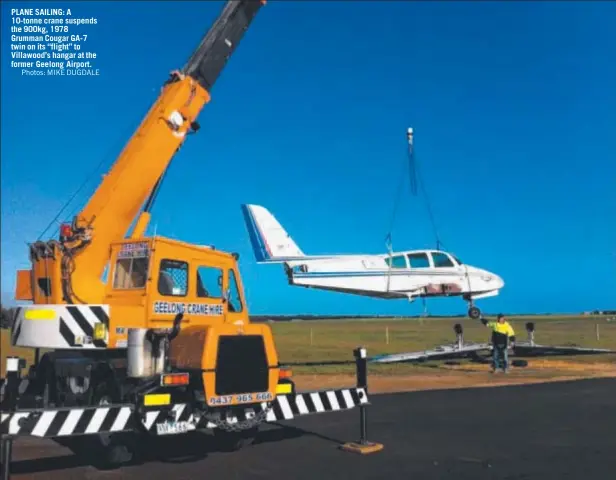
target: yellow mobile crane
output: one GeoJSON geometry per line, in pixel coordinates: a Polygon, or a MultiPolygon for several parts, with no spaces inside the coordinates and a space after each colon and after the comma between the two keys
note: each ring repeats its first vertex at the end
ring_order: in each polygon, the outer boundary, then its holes
{"type": "Polygon", "coordinates": [[[197,116],[210,98],[211,89],[254,18],[266,1],[229,1],[182,70],[172,72],[158,98],[88,202],[71,223],[61,225],[59,238],[30,244],[31,269],[17,272],[16,299],[33,303],[18,308],[11,334],[12,345],[36,349],[35,361],[25,378],[21,378],[22,363],[13,357],[7,361],[7,379],[0,417],[0,434],[54,437],[95,434],[101,446],[114,444],[109,439],[123,432],[136,430],[170,435],[202,427],[209,428],[233,449],[253,438],[261,422],[332,410],[342,410],[367,403],[366,389],[359,388],[309,394],[304,401],[280,365],[270,326],[250,322],[236,255],[159,236],[145,236],[153,202],[172,158],[189,135],[199,130],[197,116]],[[23,388],[15,391],[16,377],[23,388]],[[39,359],[39,348],[46,352],[39,359]]]}
{"type": "MultiPolygon", "coordinates": [[[[220,396],[249,392],[267,400],[274,397],[278,378],[278,360],[270,329],[265,325],[250,324],[235,255],[162,237],[145,237],[150,211],[166,170],[188,135],[199,130],[197,116],[210,98],[210,92],[226,63],[265,1],[241,1],[227,3],[221,14],[182,70],[172,72],[155,103],[81,212],[68,224],[61,225],[59,240],[34,242],[30,247],[31,269],[17,273],[16,299],[34,302],[18,311],[11,340],[15,346],[55,350],[45,354],[38,364],[35,376],[46,381],[34,384],[32,393],[43,395],[56,406],[86,405],[104,398],[115,402],[124,396],[120,388],[128,371],[129,329],[168,329],[180,314],[183,329],[178,329],[168,356],[177,368],[202,369],[201,382],[216,386],[217,395],[208,390],[207,404],[212,406],[225,400],[220,396]],[[101,280],[108,265],[108,281],[101,280]],[[129,237],[125,238],[134,221],[134,227],[129,237]]],[[[240,401],[232,396],[231,405],[240,401]]]]}
{"type": "MultiPolygon", "coordinates": [[[[17,272],[16,298],[34,303],[20,309],[13,330],[12,341],[15,346],[55,350],[45,354],[39,363],[35,376],[46,381],[36,385],[49,401],[58,406],[82,405],[100,401],[101,396],[115,402],[124,396],[120,388],[127,373],[129,329],[166,329],[180,313],[183,328],[178,331],[169,353],[170,360],[178,368],[201,369],[203,384],[216,385],[219,396],[208,391],[207,404],[213,405],[223,401],[220,396],[248,392],[269,399],[274,397],[278,378],[277,357],[270,328],[250,323],[235,255],[162,237],[145,237],[150,211],[166,170],[188,135],[199,130],[197,116],[210,98],[210,91],[257,13],[265,2],[261,1],[227,2],[221,14],[182,70],[172,72],[155,103],[81,212],[68,224],[61,225],[59,240],[34,242],[30,247],[31,270],[17,272]],[[102,279],[107,267],[108,272],[106,284],[102,279]],[[125,238],[133,222],[134,227],[129,237],[125,238]]],[[[240,401],[232,396],[231,405],[240,401]]]]}

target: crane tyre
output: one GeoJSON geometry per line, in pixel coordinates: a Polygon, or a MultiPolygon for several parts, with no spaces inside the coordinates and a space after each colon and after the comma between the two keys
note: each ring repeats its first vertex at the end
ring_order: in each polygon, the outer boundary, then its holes
{"type": "MultiPolygon", "coordinates": [[[[133,453],[126,441],[128,434],[120,432],[116,434],[107,434],[93,435],[87,438],[88,450],[95,459],[93,463],[95,467],[104,470],[119,468],[133,459],[133,453]]],[[[118,390],[110,378],[106,381],[102,381],[94,387],[92,402],[95,405],[107,405],[119,401],[118,390]]]]}

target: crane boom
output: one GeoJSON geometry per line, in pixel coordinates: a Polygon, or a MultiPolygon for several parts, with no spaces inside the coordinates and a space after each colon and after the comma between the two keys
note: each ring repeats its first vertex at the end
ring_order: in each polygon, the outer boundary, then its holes
{"type": "Polygon", "coordinates": [[[266,1],[227,1],[219,16],[181,71],[172,72],[156,101],[113,165],[83,209],[73,220],[72,226],[62,226],[59,241],[37,242],[31,245],[30,252],[33,270],[17,272],[17,299],[32,300],[36,303],[100,303],[104,295],[103,275],[109,260],[110,245],[126,236],[131,225],[137,219],[132,237],[144,233],[150,215],[146,212],[137,218],[144,203],[157,187],[174,154],[178,151],[188,134],[198,130],[197,116],[210,98],[211,89],[257,13],[266,1]]]}
{"type": "Polygon", "coordinates": [[[261,7],[266,2],[253,0],[247,2],[229,1],[218,18],[192,55],[182,70],[182,73],[195,79],[205,90],[210,91],[215,82],[218,78],[228,59],[237,47],[246,30],[261,7]]]}

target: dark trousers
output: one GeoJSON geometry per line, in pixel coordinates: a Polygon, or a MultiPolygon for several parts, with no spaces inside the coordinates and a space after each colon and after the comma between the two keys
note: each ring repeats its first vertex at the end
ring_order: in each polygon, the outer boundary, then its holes
{"type": "Polygon", "coordinates": [[[496,371],[496,369],[501,368],[504,370],[508,368],[508,356],[507,345],[499,345],[495,344],[493,347],[493,367],[496,371]]]}

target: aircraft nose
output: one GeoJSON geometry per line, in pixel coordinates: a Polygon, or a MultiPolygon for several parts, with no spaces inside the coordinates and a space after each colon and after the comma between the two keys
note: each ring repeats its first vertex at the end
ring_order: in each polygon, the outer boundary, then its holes
{"type": "Polygon", "coordinates": [[[482,270],[482,280],[486,281],[490,289],[499,289],[503,288],[504,284],[503,278],[496,274],[486,270],[482,270]]]}
{"type": "Polygon", "coordinates": [[[496,288],[500,289],[504,287],[504,282],[503,278],[498,275],[494,274],[495,273],[490,273],[490,274],[493,278],[493,282],[495,283],[496,287],[496,288]]]}

